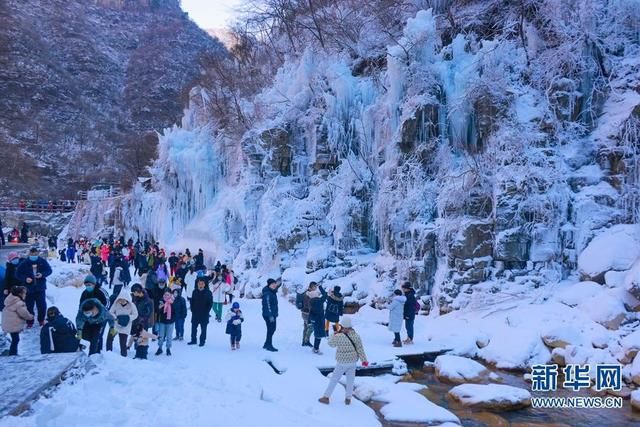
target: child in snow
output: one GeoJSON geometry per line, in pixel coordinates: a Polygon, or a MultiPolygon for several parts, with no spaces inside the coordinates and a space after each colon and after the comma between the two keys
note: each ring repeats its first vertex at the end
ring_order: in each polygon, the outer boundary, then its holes
{"type": "Polygon", "coordinates": [[[41,354],[77,352],[80,341],[76,337],[77,331],[73,323],[61,314],[57,307],[53,306],[48,308],[47,313],[47,321],[40,332],[41,354]]]}
{"type": "Polygon", "coordinates": [[[94,298],[90,298],[82,303],[79,309],[76,319],[76,324],[78,332],[76,338],[86,340],[90,342],[89,351],[89,355],[101,352],[102,346],[102,338],[104,330],[107,324],[110,325],[109,334],[114,336],[118,333],[114,326],[114,318],[107,310],[99,300],[94,298]]]}
{"type": "Polygon", "coordinates": [[[158,306],[159,311],[158,314],[158,322],[157,327],[159,339],[158,340],[158,349],[155,354],[158,355],[162,354],[163,350],[163,343],[166,343],[166,355],[171,356],[171,348],[173,332],[176,318],[173,308],[174,298],[170,289],[165,288],[162,298],[158,306]]]}
{"type": "Polygon", "coordinates": [[[226,334],[230,335],[231,350],[235,350],[240,348],[240,341],[242,333],[241,329],[241,325],[244,320],[240,307],[239,302],[234,302],[230,310],[226,315],[225,319],[227,323],[226,328],[226,334]]]}
{"type": "Polygon", "coordinates": [[[28,321],[34,321],[34,316],[27,309],[24,301],[27,294],[27,288],[23,286],[13,286],[10,293],[5,300],[5,306],[2,312],[2,329],[11,336],[11,342],[9,351],[9,355],[17,355],[18,344],[20,339],[19,335],[24,329],[28,321]]]}
{"type": "Polygon", "coordinates": [[[128,350],[134,342],[136,345],[135,351],[136,350],[134,359],[147,359],[149,344],[149,339],[155,339],[159,338],[155,335],[146,331],[143,327],[142,323],[137,323],[133,325],[132,330],[127,346],[128,350]]]}
{"type": "Polygon", "coordinates": [[[184,338],[184,327],[185,321],[187,314],[187,307],[185,298],[181,296],[182,290],[181,288],[177,288],[172,290],[174,298],[173,309],[175,316],[176,321],[175,323],[176,337],[173,339],[182,341],[184,338]]]}
{"type": "Polygon", "coordinates": [[[389,322],[388,329],[394,333],[393,347],[402,347],[402,343],[400,335],[404,318],[404,305],[407,298],[403,294],[401,290],[395,289],[392,301],[389,306],[389,322]]]}

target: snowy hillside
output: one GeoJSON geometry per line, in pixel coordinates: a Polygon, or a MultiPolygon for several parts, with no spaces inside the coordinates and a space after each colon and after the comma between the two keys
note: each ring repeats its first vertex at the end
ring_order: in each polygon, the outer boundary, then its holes
{"type": "MultiPolygon", "coordinates": [[[[579,269],[579,256],[595,236],[604,235],[613,224],[635,223],[638,215],[637,153],[640,69],[638,65],[640,16],[632,1],[525,2],[522,6],[500,1],[402,2],[398,8],[363,8],[357,22],[335,22],[336,10],[356,8],[357,4],[326,2],[316,32],[301,24],[275,38],[273,56],[286,50],[272,78],[253,92],[236,91],[231,80],[195,88],[181,125],[166,130],[160,139],[158,158],[152,169],[154,192],[135,191],[119,203],[112,225],[125,232],[153,236],[170,248],[204,247],[212,258],[228,259],[243,276],[249,295],[261,287],[267,275],[282,275],[289,288],[316,278],[343,285],[351,299],[370,303],[404,280],[414,282],[442,313],[481,300],[528,294],[536,288],[573,276],[605,283],[605,270],[579,269]],[[355,25],[351,35],[329,33],[327,28],[344,28],[355,25]],[[223,115],[219,103],[231,102],[223,115]]],[[[239,77],[254,76],[242,60],[242,49],[260,53],[266,47],[247,47],[246,39],[235,54],[239,77]]],[[[296,19],[302,22],[309,17],[302,9],[296,19]]]]}

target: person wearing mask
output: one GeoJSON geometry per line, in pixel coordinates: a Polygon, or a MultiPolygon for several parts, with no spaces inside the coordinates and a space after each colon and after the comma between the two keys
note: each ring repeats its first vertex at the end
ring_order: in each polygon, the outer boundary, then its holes
{"type": "Polygon", "coordinates": [[[346,376],[346,383],[345,404],[350,406],[352,398],[354,381],[356,372],[356,365],[358,360],[362,361],[362,366],[368,367],[367,357],[364,350],[360,336],[353,328],[350,316],[345,316],[337,332],[329,338],[328,342],[329,346],[336,348],[336,366],[333,372],[329,383],[323,395],[319,400],[320,403],[326,404],[330,404],[330,398],[338,382],[344,374],[346,376]]]}
{"type": "Polygon", "coordinates": [[[81,294],[79,303],[81,306],[84,301],[94,298],[98,299],[105,308],[109,306],[109,300],[106,294],[98,283],[96,279],[93,275],[90,274],[85,277],[84,282],[85,289],[81,294]]]}
{"type": "Polygon", "coordinates": [[[77,351],[79,347],[79,341],[76,336],[77,332],[76,328],[72,322],[61,314],[57,307],[53,306],[48,308],[47,313],[46,325],[40,330],[40,346],[42,354],[57,353],[72,353],[77,351]]]}
{"type": "Polygon", "coordinates": [[[206,276],[202,275],[197,278],[196,285],[191,297],[191,305],[190,307],[192,315],[191,321],[192,323],[191,336],[191,340],[187,345],[195,345],[197,337],[197,328],[200,327],[200,333],[199,346],[201,347],[205,345],[207,333],[207,328],[211,311],[213,304],[213,297],[211,292],[207,287],[206,276]]]}
{"type": "Polygon", "coordinates": [[[114,336],[118,333],[114,326],[114,318],[98,299],[92,298],[83,302],[80,307],[76,319],[77,333],[76,338],[83,339],[89,342],[89,355],[100,353],[102,349],[102,338],[106,326],[109,325],[109,335],[114,336]]]}
{"type": "Polygon", "coordinates": [[[266,327],[266,337],[263,349],[273,352],[277,352],[279,350],[273,346],[273,336],[277,328],[278,306],[278,301],[277,292],[280,286],[279,282],[271,278],[267,280],[267,284],[262,291],[262,314],[266,327]]]}
{"type": "MultiPolygon", "coordinates": [[[[52,272],[50,265],[45,259],[39,256],[37,248],[34,247],[30,249],[28,258],[20,263],[16,270],[15,277],[27,288],[27,293],[25,301],[27,308],[31,314],[35,314],[34,309],[34,304],[37,309],[37,318],[40,326],[43,326],[47,308],[46,295],[46,279],[52,272]]],[[[27,328],[33,327],[33,319],[27,322],[27,328]]]]}
{"type": "Polygon", "coordinates": [[[4,307],[4,302],[5,298],[9,295],[11,290],[13,286],[19,286],[20,282],[15,275],[17,267],[20,262],[20,258],[16,252],[10,252],[7,257],[7,261],[5,269],[5,276],[3,281],[1,290],[0,295],[0,312],[4,307]]]}
{"type": "Polygon", "coordinates": [[[141,324],[143,329],[146,330],[151,327],[153,327],[154,321],[154,310],[153,301],[149,296],[146,290],[138,283],[136,283],[131,286],[131,290],[133,297],[133,303],[136,305],[138,316],[133,322],[133,324],[141,324]]]}
{"type": "Polygon", "coordinates": [[[413,344],[414,330],[414,323],[417,312],[419,306],[416,299],[415,291],[409,282],[405,282],[402,286],[401,289],[404,294],[406,298],[403,311],[405,326],[407,333],[407,339],[402,342],[407,345],[413,344]]]}

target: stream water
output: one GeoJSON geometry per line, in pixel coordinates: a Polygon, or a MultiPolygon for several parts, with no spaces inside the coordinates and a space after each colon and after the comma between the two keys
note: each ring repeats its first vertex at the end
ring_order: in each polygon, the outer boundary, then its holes
{"type": "MultiPolygon", "coordinates": [[[[466,408],[447,397],[447,392],[456,385],[439,382],[435,376],[432,367],[410,371],[402,381],[418,383],[428,386],[420,393],[434,403],[448,409],[457,415],[465,427],[531,427],[536,426],[543,427],[615,427],[640,426],[640,413],[632,411],[628,399],[624,400],[623,408],[619,409],[537,409],[530,407],[526,409],[513,411],[491,412],[486,410],[466,408]]],[[[521,373],[494,370],[502,379],[500,383],[530,390],[530,384],[524,380],[521,373]]],[[[384,427],[413,427],[423,424],[389,422],[385,421],[379,412],[384,403],[378,402],[370,402],[370,406],[377,411],[384,427]]],[[[575,392],[559,388],[558,392],[548,393],[536,393],[535,396],[559,397],[594,396],[588,392],[575,392]]]]}

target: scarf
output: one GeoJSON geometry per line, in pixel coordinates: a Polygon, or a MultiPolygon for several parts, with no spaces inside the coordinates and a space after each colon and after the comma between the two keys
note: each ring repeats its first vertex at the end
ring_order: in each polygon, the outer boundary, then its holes
{"type": "Polygon", "coordinates": [[[171,320],[172,312],[172,303],[174,302],[174,298],[172,295],[166,294],[162,297],[165,303],[163,307],[163,310],[167,320],[171,320]]]}

